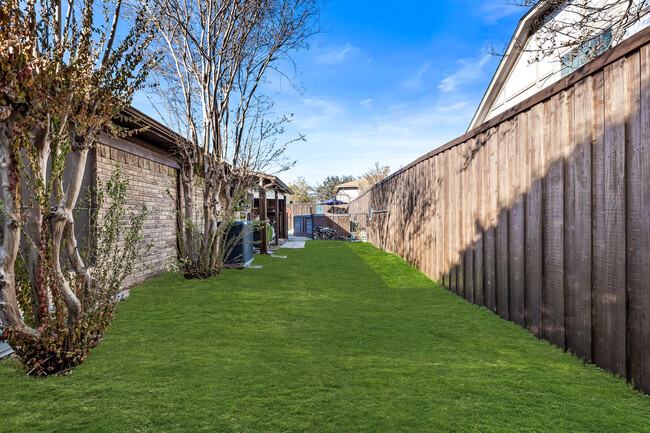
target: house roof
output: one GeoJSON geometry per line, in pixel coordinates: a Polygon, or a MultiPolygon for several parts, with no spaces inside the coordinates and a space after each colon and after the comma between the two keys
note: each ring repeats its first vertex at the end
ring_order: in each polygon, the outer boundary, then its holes
{"type": "MultiPolygon", "coordinates": [[[[187,139],[141,111],[131,106],[123,111],[124,118],[119,123],[132,128],[141,128],[146,125],[147,129],[138,133],[136,137],[155,145],[173,155],[178,144],[183,142],[187,142],[187,139]]],[[[284,194],[293,194],[293,191],[280,179],[276,176],[259,173],[255,173],[266,183],[268,188],[272,189],[284,194]]]]}
{"type": "Polygon", "coordinates": [[[263,173],[254,173],[258,177],[262,184],[265,189],[270,189],[278,192],[283,194],[290,195],[295,194],[281,179],[276,176],[272,175],[268,175],[263,173]]]}
{"type": "Polygon", "coordinates": [[[338,192],[338,190],[343,189],[352,189],[356,188],[358,189],[360,187],[361,179],[357,179],[359,180],[355,180],[341,184],[337,185],[334,189],[334,193],[338,192]]]}
{"type": "Polygon", "coordinates": [[[123,112],[124,118],[119,122],[125,126],[136,129],[137,128],[148,127],[145,130],[138,133],[137,137],[155,145],[171,153],[173,152],[177,144],[188,140],[156,120],[132,106],[127,108],[123,112]]]}
{"type": "Polygon", "coordinates": [[[538,19],[551,11],[555,7],[546,0],[540,0],[522,17],[507,48],[482,100],[468,128],[469,131],[477,127],[486,121],[491,109],[499,95],[504,85],[513,69],[516,65],[522,53],[522,47],[524,47],[534,32],[534,25],[538,19]]]}

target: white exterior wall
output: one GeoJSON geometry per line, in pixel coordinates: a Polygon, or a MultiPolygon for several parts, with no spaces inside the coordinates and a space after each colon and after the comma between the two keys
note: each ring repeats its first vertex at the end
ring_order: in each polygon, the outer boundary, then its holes
{"type": "Polygon", "coordinates": [[[558,58],[556,62],[548,58],[541,62],[529,64],[530,55],[525,53],[520,58],[504,84],[501,91],[486,120],[490,119],[512,107],[560,79],[561,67],[561,63],[558,58]]]}
{"type": "MultiPolygon", "coordinates": [[[[561,56],[571,50],[568,50],[553,58],[548,57],[542,61],[529,63],[533,54],[525,52],[521,54],[503,85],[499,94],[487,115],[486,121],[502,113],[547,87],[560,80],[562,67],[561,56]]],[[[646,14],[641,20],[628,28],[624,36],[623,40],[627,39],[650,25],[650,14],[646,14]]],[[[536,45],[536,39],[533,35],[527,45],[528,51],[536,45]]],[[[557,16],[559,17],[568,12],[564,11],[557,16]]],[[[608,28],[604,25],[603,32],[608,28]]]]}
{"type": "Polygon", "coordinates": [[[359,189],[357,188],[342,188],[340,189],[339,189],[336,195],[336,199],[343,202],[348,203],[349,203],[358,197],[359,197],[359,189]]]}

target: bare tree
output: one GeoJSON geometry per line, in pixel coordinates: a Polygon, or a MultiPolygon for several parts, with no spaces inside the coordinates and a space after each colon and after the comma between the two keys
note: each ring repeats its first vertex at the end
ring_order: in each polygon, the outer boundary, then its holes
{"type": "Polygon", "coordinates": [[[529,8],[538,8],[541,12],[535,20],[531,30],[535,35],[533,40],[516,41],[518,50],[530,53],[529,63],[538,62],[549,57],[562,60],[565,65],[572,66],[573,60],[578,57],[590,59],[598,55],[605,50],[621,41],[630,27],[641,19],[648,10],[649,4],[647,0],[507,0],[508,4],[529,8]]]}
{"type": "Polygon", "coordinates": [[[304,177],[300,176],[296,180],[296,181],[288,184],[288,187],[295,193],[291,195],[291,201],[294,203],[310,203],[314,188],[308,184],[307,180],[304,177]]]}
{"type": "Polygon", "coordinates": [[[218,273],[221,267],[223,238],[231,215],[245,191],[255,180],[255,173],[271,169],[282,170],[292,163],[282,157],[286,146],[275,142],[289,116],[270,120],[272,100],[261,93],[260,89],[272,70],[282,75],[280,67],[288,61],[292,52],[307,46],[307,40],[314,32],[319,9],[317,0],[142,0],[157,22],[166,55],[156,71],[161,100],[164,104],[169,124],[186,136],[178,144],[183,202],[182,217],[184,225],[180,232],[181,259],[186,276],[205,277],[218,273]],[[201,216],[195,214],[198,207],[194,202],[199,194],[197,185],[202,185],[201,216]]]}
{"type": "Polygon", "coordinates": [[[69,0],[63,5],[61,0],[1,0],[0,61],[3,73],[0,88],[0,181],[3,197],[4,235],[0,258],[0,321],[23,346],[30,341],[38,343],[44,328],[52,329],[51,304],[58,318],[65,317],[70,335],[78,324],[84,310],[81,294],[71,287],[61,261],[63,249],[72,268],[84,283],[84,291],[91,290],[91,276],[78,251],[74,228],[73,209],[79,197],[88,153],[101,132],[125,133],[112,121],[130,101],[134,92],[143,87],[151,63],[145,58],[152,35],[142,13],[128,34],[120,40],[116,37],[122,1],[69,0]],[[21,298],[31,300],[32,312],[21,318],[16,285],[16,262],[23,230],[29,251],[27,263],[31,293],[21,298]],[[66,165],[71,175],[65,182],[63,174],[66,165]]]}
{"type": "Polygon", "coordinates": [[[363,176],[360,183],[360,192],[364,192],[370,189],[374,185],[378,183],[390,175],[390,166],[380,166],[379,162],[376,162],[374,166],[369,169],[363,176]]]}
{"type": "Polygon", "coordinates": [[[338,185],[346,183],[351,182],[357,179],[355,176],[349,175],[329,175],[321,182],[316,186],[314,198],[319,201],[331,199],[336,197],[335,189],[338,185]]]}

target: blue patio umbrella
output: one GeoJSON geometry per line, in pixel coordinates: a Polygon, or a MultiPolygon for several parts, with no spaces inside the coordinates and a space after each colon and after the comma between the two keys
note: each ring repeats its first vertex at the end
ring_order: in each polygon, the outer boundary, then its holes
{"type": "Polygon", "coordinates": [[[319,203],[319,204],[324,205],[336,205],[347,204],[334,198],[331,199],[327,200],[319,203]]]}

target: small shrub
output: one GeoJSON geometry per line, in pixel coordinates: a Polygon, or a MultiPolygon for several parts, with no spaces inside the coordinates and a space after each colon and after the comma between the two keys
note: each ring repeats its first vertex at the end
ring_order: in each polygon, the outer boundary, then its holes
{"type": "Polygon", "coordinates": [[[40,250],[40,263],[37,276],[37,290],[33,291],[26,273],[26,255],[22,254],[21,265],[16,268],[24,271],[17,272],[20,305],[27,324],[35,322],[32,309],[32,297],[36,296],[41,318],[39,338],[12,327],[3,328],[3,336],[14,350],[17,358],[23,365],[29,375],[43,376],[68,372],[84,361],[89,351],[101,341],[114,316],[122,281],[133,272],[135,259],[152,247],[142,243],[142,229],[149,212],[144,204],[138,211],[129,211],[126,201],[129,180],[118,165],[110,180],[104,186],[99,183],[97,189],[86,194],[86,206],[94,196],[94,206],[91,206],[90,235],[84,242],[86,263],[92,263],[90,285],[83,275],[79,276],[67,269],[68,283],[81,303],[81,313],[77,321],[71,323],[53,271],[51,237],[46,218],[43,223],[40,250]]]}
{"type": "MultiPolygon", "coordinates": [[[[208,238],[206,243],[203,228],[190,219],[181,217],[183,222],[183,229],[178,231],[178,270],[188,279],[203,279],[218,275],[227,264],[227,260],[236,245],[250,232],[243,230],[236,236],[229,236],[230,231],[237,219],[238,215],[250,205],[249,201],[244,198],[246,190],[244,187],[238,187],[232,193],[234,205],[220,215],[220,220],[218,226],[208,238]],[[188,232],[190,240],[187,240],[188,232]]],[[[262,222],[252,224],[251,230],[257,230],[262,222]]]]}

